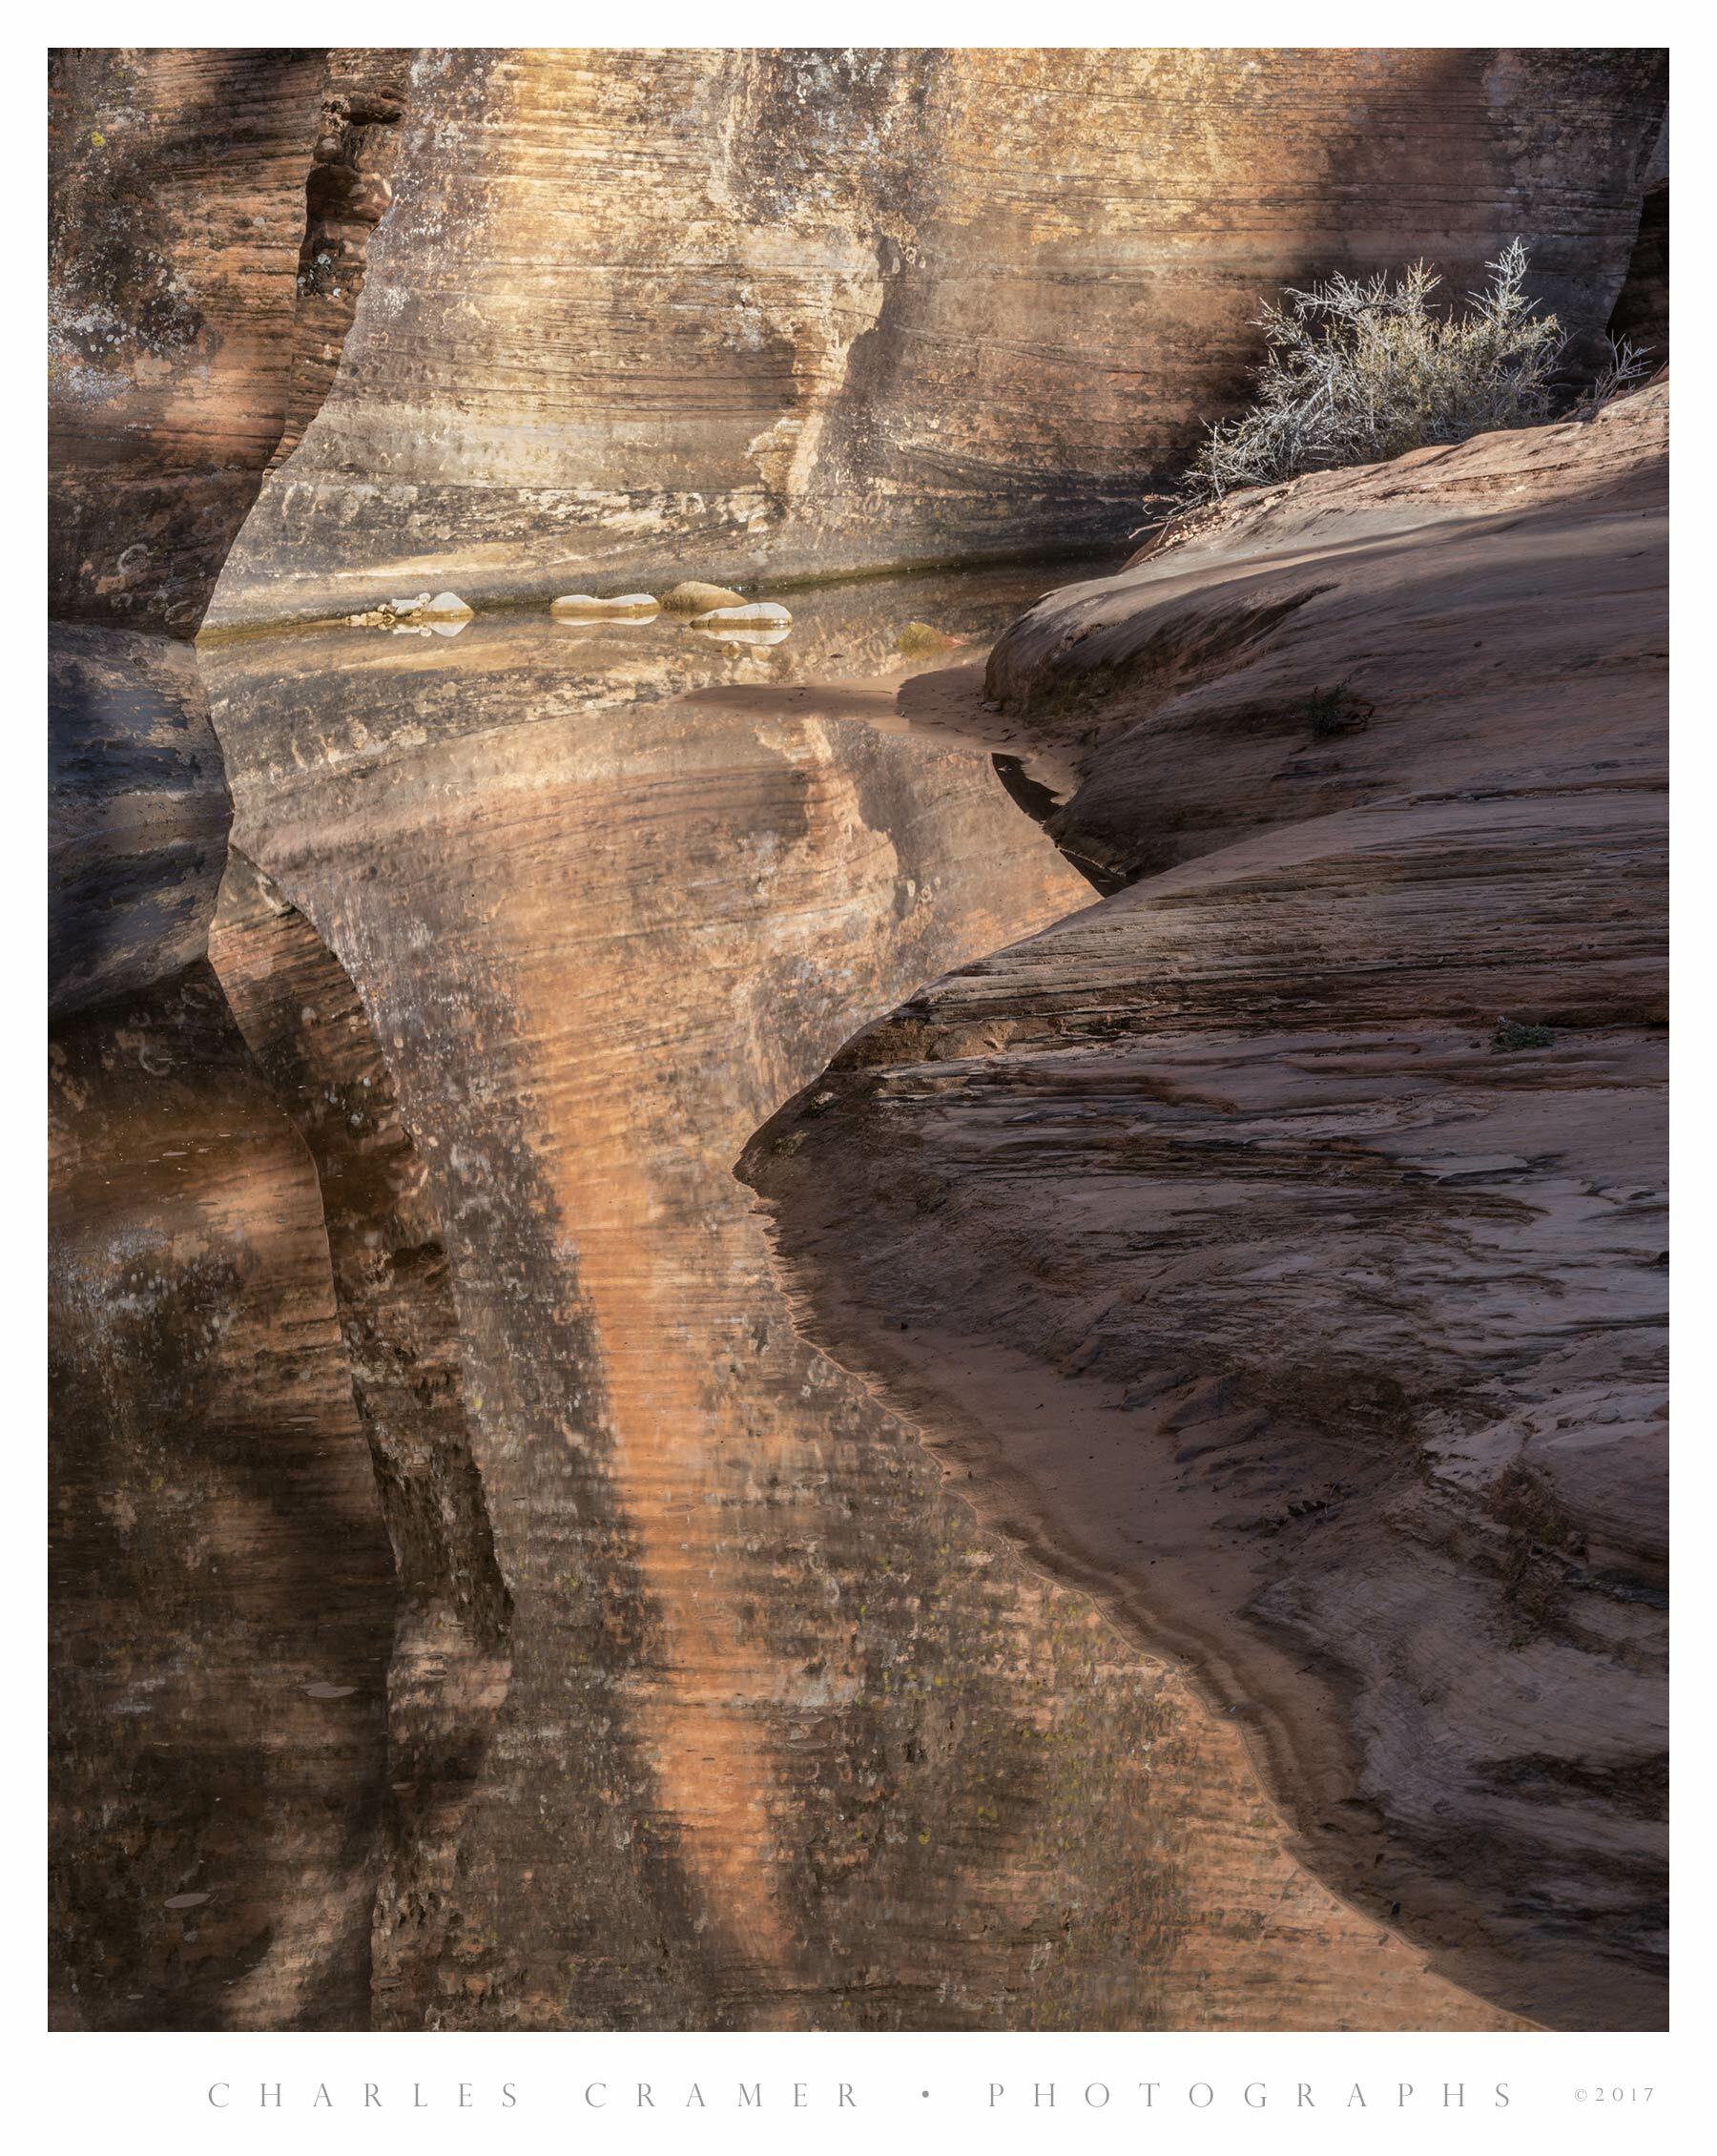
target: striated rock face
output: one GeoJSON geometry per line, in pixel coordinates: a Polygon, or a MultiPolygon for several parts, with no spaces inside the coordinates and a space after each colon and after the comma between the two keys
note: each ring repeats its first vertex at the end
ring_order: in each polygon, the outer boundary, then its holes
{"type": "MultiPolygon", "coordinates": [[[[389,1816],[378,1864],[371,2012],[382,2026],[1499,2026],[1507,2019],[1438,1978],[1391,1931],[1344,1908],[1292,1859],[1236,1737],[1076,1595],[1045,1584],[984,1534],[885,1406],[798,1337],[734,1160],[751,1131],[855,1029],[925,977],[1065,914],[1086,889],[1007,799],[983,749],[924,746],[861,722],[888,692],[796,689],[779,677],[793,649],[734,650],[667,623],[565,629],[548,620],[477,623],[455,641],[341,633],[214,646],[203,654],[236,805],[235,848],[211,949],[229,1002],[321,1176],[341,1326],[405,1600],[387,1687],[389,1816]],[[711,688],[664,701],[673,666],[719,669],[711,688]]],[[[905,610],[807,594],[800,664],[888,648],[905,610]]]]}
{"type": "Polygon", "coordinates": [[[316,133],[324,55],[309,49],[181,50],[64,50],[52,55],[50,202],[50,607],[52,614],[191,637],[280,435],[290,378],[297,261],[305,225],[305,176],[316,133]]]}
{"type": "Polygon", "coordinates": [[[385,175],[404,58],[395,52],[257,49],[64,49],[50,54],[50,623],[51,1005],[56,1013],[162,979],[202,956],[224,860],[228,802],[199,678],[189,648],[270,458],[292,446],[331,379],[362,281],[363,239],[390,198],[385,175]]]}
{"type": "MultiPolygon", "coordinates": [[[[811,1334],[919,1421],[990,1519],[1056,1570],[1090,1584],[1137,1638],[1171,1645],[1245,1733],[1323,1876],[1434,1950],[1436,1967],[1558,2026],[1660,2026],[1665,2009],[1665,648],[1666,388],[1613,404],[1594,423],[1500,436],[1234,499],[1182,544],[1045,599],[1002,638],[987,674],[1005,729],[1062,748],[1084,777],[1049,829],[1127,887],[1052,928],[942,979],[853,1043],[747,1152],[811,1334]]],[[[948,721],[982,694],[973,672],[915,685],[914,708],[948,721]]]]}
{"type": "Polygon", "coordinates": [[[186,643],[122,631],[57,624],[51,632],[49,674],[50,840],[50,1004],[52,1016],[155,982],[202,957],[225,859],[230,810],[223,774],[194,652],[186,643]]]}
{"type": "Polygon", "coordinates": [[[189,638],[196,633],[223,564],[291,418],[290,447],[330,380],[362,279],[362,240],[387,204],[388,123],[400,117],[398,53],[252,49],[67,49],[50,54],[50,613],[189,638]]]}
{"type": "Polygon", "coordinates": [[[50,55],[50,255],[51,974],[53,1009],[71,1008],[167,975],[202,954],[224,856],[227,799],[195,661],[187,650],[271,458],[295,443],[331,377],[362,278],[362,239],[386,204],[389,125],[399,119],[399,52],[250,49],[60,49],[50,55]]]}
{"type": "Polygon", "coordinates": [[[386,1766],[383,1707],[394,1629],[393,1566],[339,1339],[316,1173],[240,1039],[205,961],[60,1023],[51,1047],[51,1929],[53,2021],[58,2027],[343,2027],[368,2021],[370,1926],[386,1766]]]}
{"type": "Polygon", "coordinates": [[[270,458],[271,468],[292,453],[333,384],[365,277],[369,237],[392,202],[391,176],[397,157],[411,54],[407,49],[332,49],[326,55],[320,127],[304,182],[302,238],[298,256],[291,375],[283,427],[270,458]]]}
{"type": "Polygon", "coordinates": [[[400,1614],[386,1676],[388,1832],[373,1906],[370,1986],[355,2016],[367,2024],[380,1999],[387,2021],[420,2022],[431,1997],[435,1960],[449,1945],[440,1915],[476,1764],[508,1677],[511,1604],[497,1565],[486,1497],[474,1461],[447,1250],[427,1194],[425,1169],[402,1121],[394,1086],[353,985],[311,926],[237,850],[224,881],[211,948],[221,985],[259,1066],[314,1160],[352,1399],[369,1444],[375,1483],[391,1547],[400,1614]]]}
{"type": "Polygon", "coordinates": [[[81,51],[52,55],[50,371],[51,1571],[53,1614],[51,1760],[52,2017],[58,2026],[351,2027],[370,2019],[372,1916],[388,1811],[386,1695],[401,1590],[343,1345],[317,1170],[242,1037],[205,955],[227,853],[230,804],[191,638],[289,416],[307,184],[329,100],[347,111],[352,70],[314,50],[81,51]]]}
{"type": "MultiPolygon", "coordinates": [[[[796,595],[776,647],[546,615],[192,651],[204,614],[222,622],[362,610],[385,593],[652,589],[1111,538],[1248,354],[1260,292],[1305,270],[1435,253],[1459,282],[1523,231],[1548,297],[1580,328],[1606,318],[1638,230],[1664,72],[1645,53],[493,52],[75,50],[54,55],[52,264],[53,2018],[63,2027],[1500,2026],[1512,2019],[1460,1985],[1555,2014],[1589,1995],[1590,1924],[1611,1927],[1608,2003],[1653,1997],[1643,1882],[1651,1857],[1655,1503],[1634,1417],[1640,1375],[1588,1343],[1570,1355],[1598,1407],[1533,1339],[1544,1190],[1563,1208],[1569,1314],[1597,1305],[1643,1358],[1649,865],[1647,656],[1602,611],[1655,571],[1633,420],[1542,438],[1557,450],[1472,468],[1473,503],[1445,517],[1451,466],[1391,485],[1398,506],[1367,509],[1364,479],[1297,495],[1207,550],[1330,543],[1332,591],[1294,604],[1292,568],[1165,662],[1180,691],[1332,623],[1290,694],[1341,734],[1370,676],[1336,696],[1355,625],[1382,668],[1372,610],[1399,587],[1428,638],[1481,577],[1511,606],[1509,650],[1540,591],[1509,584],[1489,487],[1578,596],[1594,667],[1514,732],[1469,667],[1472,735],[1272,791],[1269,721],[1236,720],[1231,757],[1127,762],[1156,660],[1127,643],[1162,563],[1078,621],[1108,673],[1076,680],[1057,607],[1036,611],[998,661],[1013,757],[974,744],[976,688],[936,691],[916,738],[879,687],[908,628],[986,638],[998,591],[928,576],[893,596],[796,595]],[[1053,834],[1106,881],[1385,798],[1500,791],[1527,820],[1506,840],[1391,812],[1344,863],[1272,856],[1184,902],[1212,946],[1248,895],[1281,884],[1280,921],[1200,1005],[1197,968],[1160,934],[1146,971],[1180,982],[1224,1129],[1269,1170],[1239,1211],[1300,1333],[1287,1212],[1323,1198],[1327,1162],[1288,1149],[1303,1079],[1344,1163],[1343,1233],[1391,1250],[1390,1181],[1435,1205],[1460,1280],[1391,1286],[1407,1332],[1366,1312],[1357,1348],[1306,1346],[1264,1389],[1286,1454],[1281,1548],[1338,1475],[1355,1478],[1353,1573],[1193,1571],[1184,1486],[1159,1524],[1164,1604],[984,1440],[962,1481],[796,1324],[763,1226],[731,1167],[757,1124],[924,980],[1045,931],[1118,1054],[1139,950],[1103,926],[1092,958],[1063,922],[1091,896],[1024,817],[1075,765],[1053,834]],[[1522,1048],[1450,1082],[1458,1143],[1412,1088],[1461,1058],[1452,955],[1410,1019],[1279,956],[1323,947],[1323,890],[1370,876],[1359,970],[1417,947],[1434,902],[1455,955],[1488,943],[1481,839],[1549,924],[1499,1003],[1522,1048]],[[1231,1047],[1293,1023],[1345,1051],[1362,1019],[1387,1043],[1330,1098],[1340,1059],[1231,1047]],[[1245,1671],[1256,1716],[1212,1717],[1175,1667],[1139,1646],[1148,1619],[1229,1705],[1220,1671],[1245,1671]],[[1490,1661],[1440,1661],[1434,1619],[1507,1634],[1490,1661]],[[1241,1737],[1306,1820],[1334,1805],[1309,1868],[1241,1737]],[[1549,861],[1568,835],[1606,864],[1603,910],[1549,861]],[[1286,1665],[1341,1703],[1314,1746],[1286,1665]],[[974,1519],[964,1496],[1077,1582],[1057,1585],[974,1519]],[[1601,1744],[1556,1688],[1606,1687],[1601,1744]],[[1533,1129],[1554,1097],[1568,1188],[1533,1129]]],[[[1113,1367],[1085,1235],[1019,1271],[1017,1223],[997,1214],[983,1280],[932,1232],[937,1125],[897,1175],[898,1121],[824,1177],[850,1205],[863,1372],[884,1369],[916,1410],[914,1296],[934,1263],[981,1338],[998,1296],[1019,1345],[1009,1412],[1067,1397],[1046,1281],[1113,1367]],[[896,1266],[864,1226],[914,1192],[896,1266]]],[[[1187,1416],[1248,1456],[1248,1371],[1207,1399],[1231,1304],[1198,1299],[1220,1176],[1189,1202],[1175,1393],[1133,1386],[1128,1414],[1187,1416]]],[[[1148,1185],[1160,1131],[1093,1171],[1086,1199],[1148,1185]]],[[[799,1105],[796,1191],[853,1082],[799,1105]]],[[[951,1351],[926,1420],[940,1440],[974,1366],[951,1351]]],[[[1137,1491],[1101,1489],[1106,1529],[1139,1531],[1137,1491]]]]}
{"type": "Polygon", "coordinates": [[[294,458],[271,479],[223,587],[216,619],[344,615],[384,589],[453,586],[469,597],[547,596],[604,575],[781,576],[1118,541],[1141,521],[1140,500],[1234,396],[1255,348],[1258,300],[1318,272],[1434,258],[1458,294],[1515,234],[1527,238],[1543,298],[1584,338],[1603,327],[1627,266],[1666,100],[1665,55],[1640,51],[887,50],[424,52],[413,63],[393,192],[339,378],[294,458]]]}

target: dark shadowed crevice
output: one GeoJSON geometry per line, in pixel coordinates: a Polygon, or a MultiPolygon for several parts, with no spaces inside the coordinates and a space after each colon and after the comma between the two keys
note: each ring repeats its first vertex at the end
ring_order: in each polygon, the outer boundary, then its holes
{"type": "Polygon", "coordinates": [[[1669,361],[1669,186],[1666,178],[1647,191],[1643,200],[1639,232],[1626,276],[1607,326],[1611,338],[1629,341],[1655,369],[1669,361]]]}
{"type": "MultiPolygon", "coordinates": [[[[992,765],[1003,787],[1016,806],[1034,822],[1047,831],[1064,804],[1049,787],[1029,775],[1021,757],[998,753],[992,756],[992,765]]],[[[1065,859],[1104,897],[1124,886],[1127,879],[1090,857],[1067,845],[1061,847],[1065,859]]]]}
{"type": "Polygon", "coordinates": [[[330,52],[321,124],[305,184],[305,230],[299,259],[292,377],[282,433],[267,468],[274,469],[292,454],[333,386],[364,279],[369,238],[393,199],[392,181],[407,94],[410,49],[360,49],[330,52]]]}

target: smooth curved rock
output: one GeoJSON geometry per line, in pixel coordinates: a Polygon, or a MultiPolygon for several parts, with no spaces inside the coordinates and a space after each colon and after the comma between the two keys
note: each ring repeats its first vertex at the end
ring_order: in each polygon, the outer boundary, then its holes
{"type": "Polygon", "coordinates": [[[561,617],[597,619],[610,618],[642,620],[652,618],[660,611],[659,603],[652,594],[638,592],[605,599],[581,593],[557,597],[551,602],[550,612],[561,617]]]}
{"type": "MultiPolygon", "coordinates": [[[[326,635],[230,641],[204,653],[255,890],[229,881],[213,948],[231,999],[323,1173],[341,1318],[375,1443],[439,1487],[390,1339],[445,1336],[427,1306],[377,1298],[421,1240],[458,1314],[458,1381],[439,1422],[480,1494],[507,1607],[504,1648],[459,1623],[453,1681],[432,1693],[413,1651],[395,1667],[422,1759],[447,1757],[463,1713],[465,1779],[406,1819],[378,1895],[376,2020],[444,2027],[1501,2026],[1508,2018],[1424,1971],[1419,1956],[1293,1864],[1234,1735],[1075,1596],[1048,1586],[982,1534],[927,1456],[871,1396],[797,1337],[734,1157],[749,1132],[860,1021],[929,971],[1077,905],[1084,886],[1008,801],[982,747],[923,745],[860,722],[888,693],[795,687],[790,667],[888,653],[900,600],[863,587],[806,594],[797,657],[614,624],[561,640],[529,616],[486,615],[456,647],[326,635]]],[[[413,1605],[447,1607],[445,1561],[420,1533],[413,1605]]],[[[952,584],[931,600],[970,626],[952,584]]]]}
{"type": "Polygon", "coordinates": [[[695,581],[678,583],[663,595],[661,603],[664,612],[697,615],[724,606],[739,606],[746,604],[741,593],[720,586],[695,581]]]}
{"type": "MultiPolygon", "coordinates": [[[[1263,75],[1234,53],[441,52],[271,51],[66,52],[54,62],[52,548],[61,891],[67,1009],[53,1032],[53,2019],[66,2027],[1505,2026],[1293,1858],[1231,1722],[981,1530],[874,1394],[799,1338],[731,1161],[755,1123],[913,982],[1077,905],[1085,892],[999,792],[987,748],[889,738],[885,694],[795,681],[885,662],[905,604],[872,622],[808,592],[786,632],[430,618],[444,579],[484,599],[707,569],[740,579],[1111,536],[1245,354],[1244,317],[1282,275],[1431,250],[1457,273],[1519,228],[1576,326],[1605,317],[1663,104],[1660,56],[1631,52],[1285,54],[1263,75]],[[205,652],[245,827],[214,901],[227,809],[184,646],[267,466],[266,499],[223,579],[218,620],[341,612],[393,590],[386,634],[205,652]],[[1202,205],[1253,196],[1244,231],[1202,205]]],[[[1623,1588],[1653,1590],[1650,1503],[1611,1520],[1600,1445],[1586,1490],[1559,1454],[1554,1510],[1533,1467],[1485,1482],[1506,1601],[1559,1652],[1573,1522],[1605,1516],[1623,1588]]],[[[1634,1951],[1646,1770],[1532,1752],[1507,1760],[1505,1824],[1540,1797],[1585,1882],[1612,1883],[1621,1949],[1634,1951]],[[1604,1805],[1624,1814],[1603,1875],[1584,1828],[1604,1805]]],[[[1546,1011],[1525,1000],[1487,1068],[1530,1072],[1546,1011]]],[[[955,586],[911,597],[986,635],[955,586]]]]}
{"type": "Polygon", "coordinates": [[[543,599],[572,585],[677,573],[688,558],[723,582],[1114,544],[1143,522],[1143,498],[1179,466],[1202,424],[1230,408],[1257,352],[1258,301],[1330,268],[1368,271],[1428,256],[1462,292],[1517,233],[1527,240],[1541,295],[1588,345],[1606,321],[1627,265],[1665,105],[1665,55],[1641,50],[940,50],[424,51],[413,63],[401,151],[339,379],[289,465],[275,472],[223,584],[217,620],[339,616],[383,582],[449,581],[476,599],[543,599]]]}
{"type": "MultiPolygon", "coordinates": [[[[1248,1734],[1321,1875],[1435,1950],[1435,1964],[1487,1995],[1561,2027],[1662,2025],[1665,1877],[1665,903],[1666,390],[1647,390],[1584,424],[1500,436],[1234,499],[1184,544],[1045,599],[1001,639],[987,674],[1004,724],[1069,750],[1084,780],[1048,825],[1069,851],[1134,881],[1115,896],[936,984],[858,1039],[748,1150],[743,1171],[768,1197],[806,1329],[922,1426],[992,1520],[1055,1570],[1091,1585],[1138,1637],[1170,1644],[1248,1734]]],[[[915,710],[976,715],[984,686],[972,671],[914,684],[915,710]]]]}

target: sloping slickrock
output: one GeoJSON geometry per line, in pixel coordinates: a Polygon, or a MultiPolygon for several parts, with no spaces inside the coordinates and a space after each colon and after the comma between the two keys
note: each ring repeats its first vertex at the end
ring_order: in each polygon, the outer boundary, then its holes
{"type": "Polygon", "coordinates": [[[378,589],[450,585],[471,598],[535,597],[665,573],[724,582],[1117,542],[1139,523],[1138,501],[1235,396],[1257,349],[1258,298],[1334,267],[1370,271],[1428,256],[1462,293],[1510,238],[1525,237],[1544,300],[1586,341],[1604,326],[1626,270],[1666,102],[1665,55],[1645,50],[456,50],[421,52],[412,67],[389,209],[369,248],[366,282],[338,380],[290,464],[273,474],[222,590],[218,620],[343,616],[378,589]]]}
{"type": "MultiPolygon", "coordinates": [[[[742,1171],[767,1195],[801,1322],[921,1424],[992,1520],[1055,1570],[1091,1586],[1134,1635],[1171,1647],[1243,1731],[1322,1876],[1433,1950],[1434,1964],[1488,1996],[1559,2026],[1660,2026],[1665,1908],[1665,649],[1666,388],[1580,424],[1500,436],[1234,499],[1179,545],[1041,602],[1001,640],[988,674],[1007,724],[1071,753],[1085,779],[1050,826],[1070,850],[1136,881],[1058,926],[946,977],[853,1042],[749,1150],[742,1171]]],[[[981,694],[970,672],[914,685],[918,709],[954,713],[981,694]]]]}
{"type": "MultiPolygon", "coordinates": [[[[237,807],[236,848],[212,949],[230,1000],[321,1172],[341,1317],[412,1605],[394,1662],[392,1744],[449,1764],[397,1825],[376,1907],[377,2023],[457,2027],[1499,2026],[1505,2017],[1434,1976],[1388,1928],[1344,1908],[1293,1861],[1235,1736],[1077,1596],[1043,1582],[983,1533],[888,1410],[798,1338],[772,1273],[762,1224],[730,1165],[747,1134],[853,1030],[923,977],[1077,905],[1084,886],[1005,798],[985,753],[936,751],[821,712],[818,694],[724,688],[672,704],[636,694],[680,630],[610,632],[613,685],[595,694],[590,647],[535,617],[477,625],[460,643],[392,646],[356,635],[231,641],[203,653],[237,807]],[[506,1602],[458,1596],[492,1554],[506,1602]],[[445,1628],[449,1673],[438,1691],[423,1656],[445,1628]],[[448,1294],[458,1321],[457,1369],[443,1364],[448,1294]]],[[[755,679],[782,659],[715,652],[711,662],[755,679]]]]}

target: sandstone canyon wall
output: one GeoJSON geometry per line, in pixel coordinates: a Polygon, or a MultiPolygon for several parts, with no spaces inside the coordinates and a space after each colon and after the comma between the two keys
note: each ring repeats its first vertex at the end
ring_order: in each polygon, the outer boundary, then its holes
{"type": "Polygon", "coordinates": [[[388,95],[401,55],[261,48],[238,50],[68,50],[52,54],[50,81],[50,614],[190,638],[202,621],[214,585],[285,429],[302,342],[334,360],[346,320],[307,320],[314,280],[300,273],[306,241],[306,188],[333,224],[333,196],[346,203],[346,221],[312,250],[362,267],[348,241],[364,212],[373,223],[387,201],[377,131],[350,148],[343,134],[354,107],[366,117],[402,109],[388,95]],[[312,185],[321,174],[348,170],[351,185],[312,185]]]}
{"type": "Polygon", "coordinates": [[[383,1693],[396,1620],[395,1568],[341,1343],[318,1176],[207,964],[208,935],[226,862],[230,801],[192,640],[291,410],[308,177],[365,56],[263,48],[241,51],[73,50],[52,55],[50,275],[51,1661],[51,2013],[64,2026],[350,2026],[369,2020],[370,1923],[385,1784],[383,1693]]]}
{"type": "Polygon", "coordinates": [[[1189,1665],[1248,1736],[1325,1877],[1436,1951],[1435,1963],[1487,1995],[1562,2025],[1658,2026],[1665,2009],[1666,1535],[1665,893],[1666,387],[1612,404],[1595,421],[1503,435],[1236,497],[1187,537],[1110,577],[1054,592],[1006,632],[987,667],[910,685],[905,700],[942,720],[988,696],[1021,736],[1060,743],[1083,778],[1047,828],[1127,886],[1058,925],[936,984],[857,1041],[750,1149],[743,1171],[770,1197],[805,1328],[934,1436],[991,1520],[1189,1665]]]}
{"type": "MultiPolygon", "coordinates": [[[[483,601],[647,567],[771,576],[1075,546],[1130,529],[1141,486],[1234,384],[1255,300],[1284,274],[1433,253],[1461,280],[1517,229],[1576,327],[1605,321],[1627,261],[1665,96],[1660,58],[1642,53],[526,53],[257,50],[56,54],[51,219],[53,2015],[68,2026],[1496,2026],[1509,2021],[1293,1856],[1233,1725],[1210,1717],[1177,1672],[983,1531],[889,1408],[799,1337],[733,1162],[753,1131],[865,1022],[1091,895],[1001,792],[984,751],[879,735],[876,693],[793,685],[887,666],[899,621],[811,592],[781,653],[479,620],[456,644],[313,636],[192,648],[197,630],[325,613],[430,574],[483,601]]],[[[925,583],[918,606],[986,638],[999,617],[925,583]]],[[[1128,843],[1094,818],[1063,843],[1118,859],[1128,843]]]]}
{"type": "Polygon", "coordinates": [[[675,701],[638,696],[650,665],[624,630],[545,640],[547,624],[509,619],[441,643],[333,635],[218,645],[204,656],[237,808],[234,863],[213,939],[216,969],[266,1072],[279,1075],[321,1171],[360,1412],[373,1430],[389,1511],[435,1528],[407,1542],[409,1603],[386,1689],[398,1820],[375,1900],[373,2013],[380,2025],[836,2027],[1500,2022],[1291,1862],[1238,1746],[1166,1670],[984,1537],[894,1417],[796,1337],[734,1159],[752,1130],[861,1020],[942,965],[1079,904],[1085,888],[1005,798],[983,752],[923,749],[850,718],[820,690],[760,697],[750,659],[732,685],[675,701]],[[454,1316],[426,1322],[412,1283],[444,1272],[454,1316]],[[492,1567],[501,1589],[481,1607],[466,1585],[492,1567]]]}
{"type": "Polygon", "coordinates": [[[1462,292],[1512,236],[1527,238],[1541,295],[1587,344],[1607,321],[1639,229],[1641,191],[1663,127],[1663,55],[1618,51],[1174,51],[465,52],[419,54],[411,73],[393,207],[371,242],[367,283],[339,379],[291,465],[271,479],[222,587],[216,621],[338,615],[388,591],[452,586],[470,598],[519,598],[670,571],[772,579],[1123,541],[1203,424],[1230,407],[1255,350],[1258,301],[1322,269],[1378,269],[1428,256],[1462,292]]]}

